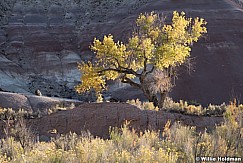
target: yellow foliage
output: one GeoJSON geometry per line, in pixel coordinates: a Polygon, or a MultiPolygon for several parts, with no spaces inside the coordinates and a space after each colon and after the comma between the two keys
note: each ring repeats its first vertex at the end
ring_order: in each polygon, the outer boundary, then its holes
{"type": "Polygon", "coordinates": [[[104,36],[103,41],[97,40],[95,37],[93,44],[95,45],[91,46],[91,50],[93,50],[96,54],[96,58],[98,59],[98,63],[100,63],[104,69],[105,68],[111,66],[111,67],[116,68],[118,65],[117,61],[124,66],[126,60],[128,56],[126,50],[126,46],[118,41],[117,43],[114,42],[112,34],[107,36],[104,36]]]}
{"type": "Polygon", "coordinates": [[[190,49],[190,47],[193,42],[197,42],[199,37],[203,34],[207,32],[206,27],[205,28],[206,23],[203,19],[195,18],[193,22],[191,18],[186,18],[184,12],[179,13],[175,11],[173,13],[172,24],[170,25],[164,25],[163,30],[166,36],[164,41],[162,45],[157,48],[156,55],[156,63],[155,63],[157,67],[162,68],[174,67],[183,63],[184,63],[185,59],[190,56],[191,47],[190,49]]]}
{"type": "Polygon", "coordinates": [[[78,65],[79,70],[82,72],[82,76],[81,78],[82,84],[77,86],[76,89],[79,93],[83,92],[90,91],[93,89],[97,92],[101,92],[105,87],[105,81],[103,77],[99,75],[98,70],[100,69],[97,67],[93,67],[93,66],[90,61],[87,64],[83,62],[78,65]]]}
{"type": "Polygon", "coordinates": [[[113,80],[117,79],[121,80],[125,77],[131,79],[139,76],[135,73],[139,70],[146,70],[147,65],[152,65],[161,70],[181,65],[185,62],[186,58],[190,56],[191,48],[193,42],[197,42],[201,35],[207,32],[204,19],[198,17],[194,19],[186,17],[184,12],[179,13],[174,10],[171,24],[165,24],[164,20],[159,14],[152,12],[149,14],[140,14],[136,21],[136,25],[137,29],[129,39],[128,43],[124,44],[119,41],[115,42],[112,35],[104,36],[103,40],[99,40],[95,38],[93,44],[90,48],[96,55],[96,62],[94,63],[88,62],[87,64],[83,62],[78,66],[82,74],[81,81],[82,81],[81,85],[77,86],[76,89],[79,92],[85,92],[93,89],[97,92],[101,92],[105,87],[106,80],[113,80]]]}

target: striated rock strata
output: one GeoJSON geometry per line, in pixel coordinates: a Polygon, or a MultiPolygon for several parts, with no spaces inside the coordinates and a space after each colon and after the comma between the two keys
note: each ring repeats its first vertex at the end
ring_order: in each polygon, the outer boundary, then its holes
{"type": "MultiPolygon", "coordinates": [[[[243,57],[242,53],[243,49],[243,23],[242,0],[174,0],[104,0],[100,1],[92,0],[72,0],[68,1],[64,0],[3,0],[1,2],[0,19],[0,88],[5,91],[27,93],[31,94],[37,89],[41,90],[42,94],[46,96],[50,96],[85,99],[75,93],[74,86],[79,82],[80,74],[77,68],[77,62],[84,60],[91,59],[94,55],[89,51],[89,47],[94,37],[100,38],[106,34],[113,34],[115,38],[126,42],[126,39],[131,33],[132,26],[139,13],[144,12],[156,11],[162,13],[169,21],[174,10],[185,11],[187,16],[194,17],[198,16],[206,19],[208,23],[208,34],[193,47],[192,52],[194,67],[190,75],[186,71],[181,71],[176,86],[170,94],[176,100],[182,99],[190,101],[195,101],[205,105],[210,103],[219,104],[223,102],[227,102],[233,98],[236,98],[242,101],[243,84],[243,76],[242,69],[243,57]]],[[[112,86],[110,91],[113,97],[122,101],[136,97],[144,98],[139,91],[125,85],[116,84],[112,86]]]]}

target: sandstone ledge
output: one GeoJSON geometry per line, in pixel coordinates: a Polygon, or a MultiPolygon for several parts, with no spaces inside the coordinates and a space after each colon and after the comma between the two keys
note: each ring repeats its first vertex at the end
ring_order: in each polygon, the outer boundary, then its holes
{"type": "Polygon", "coordinates": [[[78,106],[78,107],[71,110],[60,111],[56,113],[37,119],[31,120],[30,123],[33,129],[39,133],[39,135],[52,136],[56,136],[48,132],[52,130],[57,130],[57,133],[62,134],[72,132],[74,132],[78,134],[82,131],[90,131],[92,135],[101,137],[105,138],[109,138],[109,127],[121,127],[126,121],[129,122],[129,126],[136,129],[138,131],[143,131],[147,129],[158,130],[162,131],[167,121],[170,120],[172,124],[177,121],[179,121],[183,124],[192,126],[196,126],[197,131],[204,131],[206,127],[209,130],[213,129],[217,125],[221,124],[223,121],[223,117],[217,117],[197,116],[185,115],[177,113],[172,113],[161,111],[142,110],[132,105],[124,103],[86,103],[78,106]]]}

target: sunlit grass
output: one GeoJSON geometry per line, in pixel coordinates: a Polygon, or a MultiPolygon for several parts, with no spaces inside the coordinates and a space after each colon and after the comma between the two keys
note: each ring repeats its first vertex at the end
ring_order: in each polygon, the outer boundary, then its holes
{"type": "Polygon", "coordinates": [[[214,130],[210,132],[205,131],[201,133],[196,132],[195,127],[191,126],[185,126],[178,122],[171,124],[169,120],[162,131],[140,131],[130,130],[128,122],[120,128],[110,128],[110,139],[103,139],[98,137],[94,137],[88,132],[83,132],[79,135],[72,133],[64,135],[60,135],[48,142],[39,142],[35,137],[31,137],[32,133],[26,127],[21,120],[19,125],[13,126],[6,137],[0,141],[0,162],[74,162],[149,162],[166,162],[170,163],[179,162],[195,162],[195,156],[230,156],[243,158],[243,131],[242,118],[243,114],[242,105],[237,106],[234,102],[225,108],[226,110],[224,114],[225,122],[214,130]],[[25,146],[22,146],[24,141],[25,146]]]}
{"type": "MultiPolygon", "coordinates": [[[[152,110],[157,111],[162,110],[170,112],[174,112],[191,115],[195,115],[214,116],[223,116],[223,115],[226,111],[227,105],[224,103],[220,105],[211,105],[211,103],[208,107],[204,107],[199,104],[190,104],[189,102],[181,100],[179,102],[175,102],[170,98],[166,98],[163,108],[159,109],[159,108],[154,106],[152,102],[143,102],[138,99],[134,100],[129,100],[126,102],[130,104],[136,106],[142,110],[152,110]]],[[[243,108],[243,105],[239,105],[239,108],[243,108]]]]}

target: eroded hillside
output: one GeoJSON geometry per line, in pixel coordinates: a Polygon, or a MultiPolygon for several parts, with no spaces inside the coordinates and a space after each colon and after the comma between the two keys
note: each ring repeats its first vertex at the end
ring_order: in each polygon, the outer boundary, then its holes
{"type": "MultiPolygon", "coordinates": [[[[100,38],[105,34],[113,34],[115,38],[125,41],[131,32],[132,25],[139,13],[144,12],[156,11],[164,14],[168,21],[173,10],[185,11],[187,16],[194,17],[198,16],[206,19],[208,23],[208,34],[197,44],[193,47],[192,54],[194,58],[194,71],[189,75],[187,72],[181,71],[177,85],[171,94],[174,99],[182,99],[190,101],[196,101],[203,104],[228,102],[232,97],[242,99],[241,93],[243,89],[242,83],[243,79],[242,66],[243,58],[242,53],[243,49],[242,45],[243,41],[243,16],[240,1],[220,0],[188,0],[184,1],[174,0],[129,1],[125,0],[80,1],[76,0],[67,1],[33,0],[28,0],[21,1],[17,0],[7,1],[1,1],[1,13],[0,46],[1,50],[0,57],[0,88],[5,91],[28,93],[34,93],[35,89],[40,89],[43,95],[73,98],[78,98],[73,88],[79,81],[80,74],[77,68],[77,62],[89,59],[93,57],[88,48],[94,37],[100,38]]],[[[142,97],[140,92],[125,86],[117,84],[113,86],[111,92],[113,97],[122,100],[133,98],[142,97]]]]}

